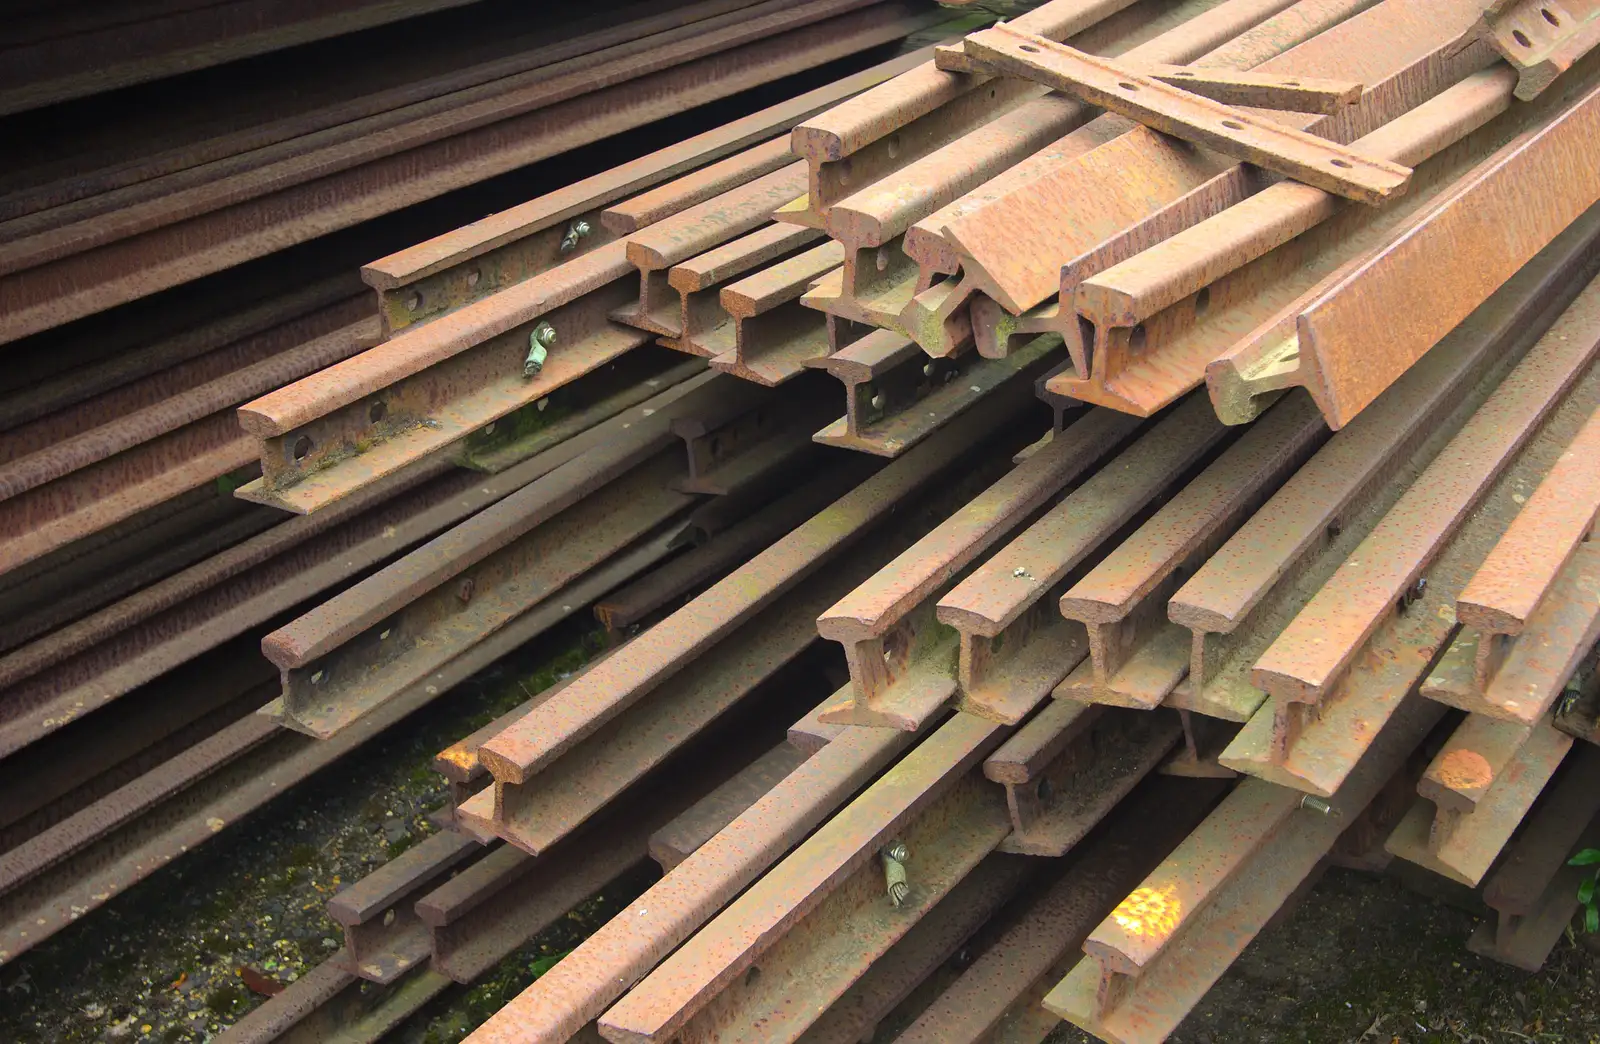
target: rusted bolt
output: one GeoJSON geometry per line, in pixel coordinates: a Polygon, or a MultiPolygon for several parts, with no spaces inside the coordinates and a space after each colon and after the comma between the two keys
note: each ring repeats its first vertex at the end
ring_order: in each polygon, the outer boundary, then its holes
{"type": "Polygon", "coordinates": [[[473,579],[469,577],[462,580],[457,589],[457,596],[459,601],[464,605],[469,603],[473,595],[475,588],[475,584],[473,579]]]}
{"type": "Polygon", "coordinates": [[[523,368],[523,375],[526,380],[537,376],[542,370],[548,354],[548,348],[556,342],[558,336],[553,326],[547,322],[540,322],[530,335],[530,347],[523,368]]]}
{"type": "Polygon", "coordinates": [[[1338,538],[1342,532],[1342,526],[1339,520],[1335,519],[1329,523],[1326,528],[1327,535],[1330,541],[1338,538]]]}
{"type": "Polygon", "coordinates": [[[897,907],[902,905],[909,893],[905,864],[909,858],[908,849],[903,842],[895,840],[883,849],[881,856],[884,865],[886,881],[886,889],[891,905],[897,907]]]}
{"type": "Polygon", "coordinates": [[[1419,600],[1424,596],[1427,586],[1427,581],[1425,577],[1419,577],[1406,591],[1402,596],[1400,607],[1402,611],[1409,608],[1413,603],[1419,600]]]}
{"type": "Polygon", "coordinates": [[[560,253],[570,253],[575,250],[580,241],[591,234],[592,228],[587,221],[580,220],[570,225],[563,238],[560,245],[560,253]]]}
{"type": "Polygon", "coordinates": [[[936,369],[935,363],[931,360],[922,367],[922,372],[925,377],[931,378],[934,376],[936,369]]]}
{"type": "Polygon", "coordinates": [[[873,395],[870,400],[870,405],[876,410],[883,410],[886,400],[883,394],[880,392],[873,395]]]}

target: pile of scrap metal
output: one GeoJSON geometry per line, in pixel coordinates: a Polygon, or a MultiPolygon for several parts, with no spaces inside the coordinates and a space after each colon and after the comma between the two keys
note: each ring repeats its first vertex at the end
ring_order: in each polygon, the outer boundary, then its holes
{"type": "MultiPolygon", "coordinates": [[[[927,58],[869,64],[950,15],[899,0],[616,5],[607,17],[486,39],[481,22],[438,39],[439,23],[409,17],[461,4],[421,0],[308,9],[250,1],[206,8],[216,23],[143,12],[151,55],[183,53],[187,33],[206,40],[206,62],[229,48],[207,32],[245,48],[240,54],[405,19],[393,29],[436,44],[420,83],[391,53],[350,60],[299,83],[300,92],[185,90],[194,106],[151,110],[119,132],[80,125],[65,158],[31,138],[0,199],[0,336],[12,365],[0,380],[0,964],[5,964],[234,824],[539,632],[605,597],[618,631],[710,581],[872,469],[843,471],[769,497],[777,459],[716,469],[717,433],[760,389],[731,391],[663,349],[602,368],[616,394],[581,407],[563,398],[473,470],[442,454],[300,516],[234,496],[258,477],[259,443],[237,421],[239,405],[363,352],[406,319],[382,309],[427,292],[429,311],[444,311],[426,280],[400,294],[324,272],[366,242],[371,218],[661,117],[851,55],[857,71],[798,93],[790,84],[723,124],[693,112],[686,126],[713,128],[548,197],[545,230],[498,256],[512,268],[489,273],[480,290],[531,276],[590,249],[609,235],[580,219],[597,209],[786,133],[798,122],[927,58]],[[453,627],[429,662],[413,658],[353,696],[347,686],[365,613],[391,617],[408,642],[453,627]],[[468,635],[424,596],[471,608],[482,628],[468,635]],[[326,237],[344,225],[363,235],[337,251],[326,237]]],[[[173,72],[119,36],[130,65],[17,97],[0,75],[0,107],[56,100],[173,72]]],[[[46,50],[54,20],[14,28],[16,47],[46,50]]],[[[138,105],[114,91],[101,102],[125,124],[138,105]]],[[[212,71],[252,83],[260,69],[212,71]]],[[[59,107],[8,118],[62,119],[59,107]]]]}
{"type": "MultiPolygon", "coordinates": [[[[567,432],[539,415],[644,418],[630,365],[678,375],[724,404],[710,416],[671,423],[690,443],[685,489],[754,494],[794,510],[725,561],[748,559],[599,663],[444,752],[438,766],[457,786],[455,828],[335,911],[350,933],[326,972],[259,1009],[229,1040],[270,1040],[360,981],[391,984],[380,1009],[482,967],[459,959],[463,905],[476,941],[503,915],[523,929],[652,855],[665,876],[470,1037],[477,1044],[571,1041],[1040,1041],[1064,1018],[1109,1041],[1164,1040],[1251,939],[1332,863],[1380,868],[1393,855],[1476,887],[1499,916],[1471,944],[1490,956],[1538,968],[1577,907],[1566,855],[1600,830],[1592,650],[1600,633],[1600,567],[1587,540],[1600,510],[1600,368],[1600,66],[1600,7],[1427,0],[1058,0],[973,35],[774,139],[619,204],[586,182],[367,267],[383,294],[387,341],[241,410],[261,448],[263,476],[239,495],[316,515],[442,456],[502,468],[567,432]],[[840,649],[850,679],[803,717],[784,674],[820,637],[840,649]],[[494,899],[514,863],[522,891],[494,899]]],[[[441,545],[408,574],[398,565],[267,639],[284,676],[284,722],[330,731],[438,667],[456,634],[478,630],[480,575],[509,587],[557,551],[517,556],[502,539],[504,566],[441,545]]]]}
{"type": "MultiPolygon", "coordinates": [[[[1600,568],[1588,539],[1600,510],[1600,367],[1600,4],[1466,0],[1051,0],[1010,21],[894,61],[375,261],[362,271],[380,301],[366,341],[237,410],[258,468],[236,496],[296,513],[194,567],[236,600],[211,605],[174,577],[146,613],[191,612],[219,658],[254,625],[282,686],[226,770],[269,779],[278,743],[304,761],[371,734],[592,603],[617,640],[608,655],[438,755],[456,796],[447,828],[332,900],[345,947],[229,1030],[227,1042],[380,1038],[454,983],[471,982],[586,897],[653,858],[662,877],[471,1036],[475,1044],[572,1041],[1042,1041],[1064,1018],[1109,1041],[1165,1039],[1253,938],[1332,864],[1381,867],[1392,855],[1476,888],[1496,913],[1471,946],[1537,968],[1577,908],[1569,852],[1598,835],[1600,568]]],[[[0,732],[52,729],[110,689],[86,679],[81,692],[44,684],[0,732]]],[[[91,616],[65,630],[70,655],[111,655],[91,616]]],[[[89,878],[70,910],[104,901],[89,878]]]]}

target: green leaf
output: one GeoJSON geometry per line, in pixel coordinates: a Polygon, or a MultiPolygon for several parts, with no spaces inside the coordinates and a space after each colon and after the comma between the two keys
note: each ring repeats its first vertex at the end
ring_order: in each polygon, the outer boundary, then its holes
{"type": "Polygon", "coordinates": [[[1590,904],[1585,911],[1585,927],[1587,932],[1592,933],[1600,932],[1600,910],[1590,904]]]}
{"type": "Polygon", "coordinates": [[[1578,852],[1568,861],[1568,865],[1577,866],[1600,864],[1600,849],[1592,848],[1586,848],[1578,852]]]}
{"type": "Polygon", "coordinates": [[[541,957],[531,962],[529,966],[529,972],[537,979],[545,974],[571,951],[562,951],[562,952],[541,957]]]}
{"type": "Polygon", "coordinates": [[[1582,905],[1589,906],[1593,905],[1596,882],[1594,877],[1590,876],[1582,881],[1578,890],[1578,900],[1582,905]]]}

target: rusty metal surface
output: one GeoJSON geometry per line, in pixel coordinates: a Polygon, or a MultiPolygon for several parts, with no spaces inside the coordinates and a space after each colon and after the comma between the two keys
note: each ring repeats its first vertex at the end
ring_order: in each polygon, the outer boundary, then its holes
{"type": "Polygon", "coordinates": [[[1045,1007],[1103,1039],[1139,1044],[1165,1039],[1334,845],[1347,823],[1355,819],[1433,726],[1441,712],[1427,701],[1414,699],[1385,726],[1332,802],[1336,815],[1297,809],[1299,795],[1259,780],[1245,780],[1090,936],[1084,947],[1091,960],[1082,961],[1045,999],[1045,1007]]]}
{"type": "Polygon", "coordinates": [[[1513,278],[1345,429],[1341,430],[1171,598],[1168,615],[1194,632],[1189,678],[1173,694],[1179,705],[1241,722],[1253,714],[1264,696],[1249,682],[1249,668],[1297,611],[1498,383],[1498,375],[1518,360],[1579,291],[1594,263],[1584,237],[1567,235],[1513,278]]]}
{"type": "Polygon", "coordinates": [[[1356,102],[1362,91],[1362,84],[1316,77],[1300,77],[1227,70],[1151,64],[1139,67],[1139,72],[1168,84],[1231,106],[1332,114],[1342,107],[1356,102]]]}
{"type": "Polygon", "coordinates": [[[0,467],[0,573],[127,518],[141,510],[250,464],[253,455],[250,440],[237,430],[232,408],[248,399],[345,359],[376,342],[376,323],[368,320],[349,325],[113,420],[27,452],[22,446],[30,433],[18,431],[14,446],[19,452],[0,467]]]}
{"type": "Polygon", "coordinates": [[[1337,195],[1375,206],[1404,191],[1410,176],[1409,168],[1373,158],[1173,86],[1156,77],[1144,75],[1140,68],[1090,56],[1075,49],[1003,26],[968,36],[965,52],[1011,75],[1024,76],[1171,135],[1278,172],[1337,195]]]}
{"type": "Polygon", "coordinates": [[[611,921],[603,926],[468,1038],[475,1044],[509,1044],[514,1041],[562,1044],[604,1011],[608,1006],[765,870],[914,740],[911,736],[891,730],[850,730],[825,746],[611,921]]]}
{"type": "Polygon", "coordinates": [[[694,657],[838,555],[871,525],[942,477],[951,463],[1006,421],[1006,411],[978,409],[947,425],[919,448],[890,464],[652,629],[650,642],[636,643],[479,750],[500,783],[522,784],[571,747],[689,664],[694,657]]]}
{"type": "Polygon", "coordinates": [[[1060,597],[1061,615],[1082,622],[1088,629],[1090,657],[1056,689],[1057,696],[1142,709],[1156,708],[1181,682],[1189,667],[1190,635],[1167,619],[1166,601],[1327,438],[1327,430],[1313,404],[1302,397],[1282,401],[1154,513],[1146,522],[1060,597]]]}
{"type": "MultiPolygon", "coordinates": [[[[733,319],[721,305],[720,292],[722,288],[770,262],[783,259],[814,244],[821,236],[820,232],[773,223],[671,268],[667,276],[668,284],[679,293],[678,312],[669,346],[700,356],[715,356],[725,349],[708,347],[703,340],[733,319]]],[[[641,307],[641,319],[648,314],[641,307]]]]}
{"type": "Polygon", "coordinates": [[[1134,793],[1118,810],[1106,833],[1053,883],[1031,889],[1011,924],[910,1027],[894,1039],[901,1044],[975,1044],[998,1032],[1005,1041],[1007,1028],[1028,1023],[1042,996],[1080,957],[1079,949],[1093,927],[1197,824],[1220,794],[1220,787],[1165,782],[1134,793]]]}
{"type": "Polygon", "coordinates": [[[1387,851],[1471,887],[1477,886],[1571,748],[1573,740],[1544,721],[1531,729],[1514,725],[1513,730],[1523,732],[1523,740],[1509,752],[1494,750],[1482,728],[1474,728],[1475,737],[1457,738],[1476,719],[1470,716],[1431,765],[1424,781],[1436,780],[1444,785],[1470,783],[1478,795],[1467,811],[1430,801],[1419,783],[1421,796],[1384,843],[1387,851]],[[1502,756],[1501,764],[1491,765],[1488,757],[1502,756]],[[1481,769],[1491,767],[1490,779],[1482,778],[1481,769]]]}
{"type": "Polygon", "coordinates": [[[1600,803],[1596,801],[1596,783],[1600,781],[1600,756],[1585,743],[1572,757],[1570,766],[1555,780],[1546,796],[1532,812],[1524,829],[1509,847],[1505,858],[1484,884],[1483,896],[1493,915],[1477,928],[1468,942],[1469,950],[1536,972],[1570,924],[1575,910],[1578,883],[1584,875],[1582,868],[1566,867],[1566,859],[1576,848],[1594,845],[1600,836],[1594,817],[1600,803]]]}
{"type": "MultiPolygon", "coordinates": [[[[1088,640],[1082,628],[1061,618],[1057,602],[1083,564],[1098,557],[1100,546],[1142,512],[1227,434],[1200,403],[1187,403],[1129,445],[942,598],[937,605],[938,618],[961,634],[959,673],[963,704],[970,712],[1005,722],[1017,722],[1088,655],[1088,640]]],[[[1118,443],[1134,433],[1138,422],[1109,411],[1094,411],[1058,436],[1064,438],[1081,424],[1111,429],[1118,443]]]]}
{"type": "MultiPolygon", "coordinates": [[[[363,276],[380,294],[380,311],[391,324],[409,325],[414,320],[410,309],[404,307],[411,292],[417,292],[419,309],[426,303],[429,312],[453,310],[556,262],[568,222],[573,222],[629,194],[686,173],[706,161],[715,161],[740,148],[750,146],[814,112],[888,78],[924,59],[921,51],[889,61],[680,142],[364,266],[363,276]],[[533,242],[524,242],[559,225],[561,232],[533,242]]],[[[583,248],[610,231],[591,222],[591,236],[578,243],[583,248]]],[[[678,201],[704,202],[693,198],[698,187],[673,194],[678,201]]]]}
{"type": "Polygon", "coordinates": [[[0,339],[8,341],[122,303],[352,224],[670,114],[905,35],[936,18],[925,9],[891,1],[772,35],[750,22],[729,32],[751,34],[752,42],[716,53],[726,42],[709,32],[678,48],[681,54],[660,71],[647,72],[633,57],[617,63],[627,82],[517,115],[276,192],[39,266],[6,278],[0,289],[6,321],[0,324],[0,339]],[[460,163],[461,155],[472,155],[473,163],[460,163]],[[265,221],[268,212],[284,218],[265,221]]]}
{"type": "Polygon", "coordinates": [[[1074,426],[983,491],[816,619],[820,636],[843,644],[852,679],[849,704],[823,714],[823,720],[844,724],[889,726],[915,730],[955,694],[958,633],[935,617],[935,604],[986,551],[1015,532],[1113,449],[1127,432],[1107,417],[1074,426]]]}
{"type": "Polygon", "coordinates": [[[794,1039],[861,974],[870,958],[885,950],[999,843],[1008,827],[999,794],[969,772],[1003,736],[1000,726],[959,714],[924,741],[672,955],[600,1018],[603,1033],[612,1041],[748,1039],[756,1031],[775,1039],[794,1039]],[[894,837],[913,853],[909,866],[918,884],[901,907],[892,907],[883,893],[883,872],[877,863],[878,849],[894,837]],[[751,965],[764,968],[756,977],[746,974],[751,965]],[[789,998],[786,1004],[772,1003],[778,994],[789,998]]]}
{"type": "Polygon", "coordinates": [[[650,854],[665,872],[672,870],[736,819],[805,761],[810,753],[785,742],[762,755],[679,816],[652,834],[648,840],[650,854]]]}
{"type": "Polygon", "coordinates": [[[1334,271],[1238,348],[1208,366],[1207,381],[1226,420],[1243,413],[1232,401],[1250,393],[1299,384],[1309,389],[1334,428],[1342,426],[1510,276],[1600,199],[1600,179],[1589,179],[1587,166],[1574,151],[1593,136],[1589,124],[1600,111],[1599,87],[1575,97],[1549,96],[1540,102],[1562,102],[1559,114],[1523,133],[1464,176],[1407,223],[1397,240],[1334,271]],[[1432,299],[1425,308],[1410,304],[1439,250],[1470,249],[1480,262],[1463,271],[1451,294],[1432,299]],[[1564,190],[1549,197],[1549,206],[1518,225],[1519,234],[1507,240],[1497,233],[1502,216],[1517,209],[1515,186],[1536,181],[1562,185],[1564,190]],[[1362,351],[1357,339],[1380,327],[1392,349],[1379,358],[1362,351]],[[1397,326],[1383,319],[1397,316],[1397,326]]]}
{"type": "Polygon", "coordinates": [[[1535,485],[1594,407],[1600,374],[1588,368],[1594,343],[1573,351],[1562,327],[1587,320],[1593,284],[1526,356],[1257,661],[1251,679],[1271,696],[1224,753],[1223,764],[1321,795],[1335,789],[1380,724],[1424,674],[1454,630],[1453,600],[1516,515],[1518,490],[1535,485]]]}
{"type": "Polygon", "coordinates": [[[799,300],[813,282],[839,266],[843,259],[843,248],[830,241],[722,288],[719,301],[731,321],[701,338],[697,343],[713,356],[712,367],[764,386],[777,386],[799,375],[809,362],[827,355],[831,347],[825,318],[802,306],[799,300]]]}
{"type": "Polygon", "coordinates": [[[1591,0],[1566,0],[1558,7],[1525,0],[1490,0],[1484,8],[1481,32],[1518,73],[1517,98],[1527,101],[1540,94],[1600,42],[1600,7],[1591,0]]]}
{"type": "Polygon", "coordinates": [[[463,5],[472,0],[408,0],[402,3],[378,3],[371,0],[339,0],[333,3],[264,3],[257,0],[162,12],[130,23],[117,18],[102,24],[80,22],[69,35],[47,24],[29,27],[25,14],[18,22],[21,39],[3,52],[6,73],[0,80],[0,113],[13,113],[379,25],[463,5]]]}

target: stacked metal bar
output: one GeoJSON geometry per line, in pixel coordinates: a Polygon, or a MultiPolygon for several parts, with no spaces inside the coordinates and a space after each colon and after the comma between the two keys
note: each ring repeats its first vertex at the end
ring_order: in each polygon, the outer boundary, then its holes
{"type": "MultiPolygon", "coordinates": [[[[618,626],[631,626],[713,579],[871,469],[865,463],[773,497],[774,467],[809,449],[818,398],[759,413],[756,391],[661,349],[603,367],[583,389],[539,403],[513,430],[472,441],[462,458],[424,459],[311,515],[290,517],[232,495],[258,475],[259,444],[234,419],[238,405],[380,343],[394,330],[447,313],[426,259],[371,289],[353,277],[307,281],[287,255],[188,298],[160,297],[163,308],[132,315],[127,308],[16,343],[0,406],[0,911],[0,963],[11,961],[383,731],[528,639],[611,594],[618,626]],[[414,651],[451,627],[452,639],[351,688],[349,676],[389,650],[357,648],[350,625],[367,613],[390,613],[395,639],[414,651]],[[476,618],[470,632],[423,597],[430,591],[476,618]]],[[[804,117],[904,69],[908,61],[895,58],[620,165],[485,223],[463,299],[518,284],[611,238],[598,224],[599,207],[635,197],[668,214],[772,164],[770,143],[804,117]]],[[[728,2],[657,12],[555,45],[579,60],[564,91],[611,91],[616,77],[579,72],[622,56],[594,49],[634,41],[667,48],[673,26],[695,26],[702,63],[687,94],[663,80],[640,88],[640,105],[680,108],[893,40],[938,20],[927,10],[862,3],[780,15],[728,2]],[[749,60],[749,76],[706,80],[711,65],[749,60]],[[793,28],[826,34],[822,53],[799,47],[793,28]],[[776,43],[792,50],[777,64],[743,52],[776,43]]],[[[42,185],[36,199],[108,230],[128,211],[54,198],[42,185]]],[[[548,152],[607,131],[598,124],[540,143],[548,152]]],[[[277,251],[299,235],[271,224],[252,229],[277,251]]],[[[132,184],[158,207],[177,198],[154,182],[132,184]]],[[[78,310],[105,307],[80,288],[62,294],[78,310]]],[[[649,72],[634,45],[627,83],[649,72]]],[[[422,199],[467,182],[429,180],[422,199]]],[[[345,142],[373,129],[339,124],[345,142]]],[[[535,81],[563,71],[545,62],[535,81]]],[[[476,166],[467,181],[495,173],[476,166]]]]}
{"type": "MultiPolygon", "coordinates": [[[[309,303],[305,375],[242,406],[226,448],[260,458],[239,499],[297,513],[127,601],[51,635],[64,651],[22,665],[102,655],[117,628],[181,608],[199,621],[165,660],[134,639],[122,689],[44,679],[0,729],[26,743],[206,650],[244,676],[229,708],[262,703],[263,661],[228,653],[249,634],[279,673],[279,698],[218,734],[239,780],[213,806],[320,765],[591,603],[618,643],[607,657],[440,753],[456,799],[446,830],[333,900],[347,941],[335,957],[230,1031],[235,1044],[318,1034],[329,1017],[349,1039],[379,1039],[452,984],[471,981],[594,891],[652,857],[662,878],[473,1035],[472,1041],[1042,1040],[1062,1018],[1114,1042],[1165,1040],[1247,944],[1334,860],[1379,866],[1391,854],[1477,887],[1497,914],[1473,948],[1530,968],[1541,964],[1576,904],[1564,856],[1593,834],[1594,706],[1600,591],[1587,545],[1600,505],[1588,458],[1600,409],[1600,78],[1589,19],[1528,34],[1526,6],[1463,0],[1050,0],[1023,15],[684,142],[367,265],[379,317],[345,316],[338,295],[309,303]],[[961,948],[976,960],[955,980],[934,973],[961,948]]],[[[44,875],[100,835],[65,821],[15,861],[17,940],[48,903],[77,912],[105,900],[107,876],[44,875]]],[[[819,40],[869,17],[887,39],[928,18],[911,4],[814,17],[819,40]]],[[[239,380],[203,401],[214,412],[258,388],[239,380]]]]}

